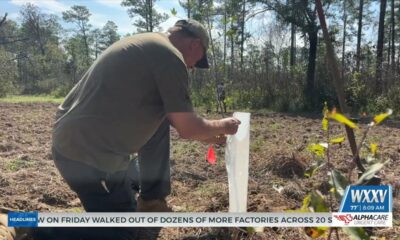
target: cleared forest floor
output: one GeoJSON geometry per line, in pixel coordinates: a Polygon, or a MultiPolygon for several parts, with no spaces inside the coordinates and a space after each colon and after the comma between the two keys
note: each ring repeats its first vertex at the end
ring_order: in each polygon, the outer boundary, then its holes
{"type": "MultiPolygon", "coordinates": [[[[53,164],[50,151],[52,126],[57,104],[51,103],[0,103],[0,208],[24,211],[77,212],[82,211],[79,200],[63,181],[53,164]]],[[[327,173],[323,170],[311,178],[304,177],[304,170],[313,163],[311,154],[306,149],[309,144],[326,141],[322,136],[320,117],[277,113],[254,114],[251,121],[250,172],[248,198],[248,212],[263,212],[282,211],[301,208],[303,197],[314,188],[326,192],[327,173]],[[277,192],[281,186],[285,190],[277,192]]],[[[204,160],[208,145],[201,143],[178,139],[176,132],[172,129],[171,163],[172,167],[172,193],[168,199],[169,204],[178,212],[226,212],[228,208],[228,188],[223,149],[217,150],[218,164],[212,167],[204,160]]],[[[390,121],[373,129],[369,134],[367,141],[378,143],[382,159],[389,159],[390,163],[379,174],[385,184],[400,183],[400,124],[390,121]]],[[[232,230],[220,228],[169,228],[161,230],[160,239],[226,239],[232,230]]],[[[266,228],[264,233],[246,237],[250,239],[308,239],[302,228],[266,228]]],[[[344,143],[333,147],[331,160],[336,168],[346,173],[352,158],[348,145],[344,143]]],[[[374,236],[395,239],[400,235],[400,225],[390,228],[376,228],[373,232],[374,236]]],[[[400,196],[394,196],[394,215],[396,225],[400,219],[400,196]]],[[[344,128],[336,123],[332,125],[332,136],[344,136],[344,128]]],[[[203,115],[208,118],[218,118],[217,114],[203,115]]],[[[349,239],[341,233],[341,239],[349,239]]]]}

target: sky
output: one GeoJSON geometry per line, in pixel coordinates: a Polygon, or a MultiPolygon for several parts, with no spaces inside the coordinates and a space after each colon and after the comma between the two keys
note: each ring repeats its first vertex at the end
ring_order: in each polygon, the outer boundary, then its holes
{"type": "MultiPolygon", "coordinates": [[[[19,22],[19,12],[22,6],[28,3],[31,3],[39,7],[42,12],[49,14],[55,14],[60,17],[60,22],[65,29],[72,29],[74,25],[65,23],[61,17],[62,12],[68,10],[74,5],[82,5],[87,7],[91,13],[90,24],[96,28],[102,28],[108,20],[115,22],[118,27],[118,33],[122,36],[136,32],[136,27],[131,24],[135,21],[130,19],[127,12],[127,8],[120,5],[122,0],[0,0],[0,17],[4,16],[7,11],[9,19],[19,22]]],[[[257,16],[246,23],[247,30],[251,32],[253,36],[246,42],[258,45],[266,41],[272,41],[279,45],[286,45],[289,43],[288,36],[282,36],[278,39],[273,39],[274,33],[274,27],[270,24],[274,16],[269,12],[257,16]]],[[[185,12],[179,3],[179,0],[159,0],[155,2],[155,7],[158,12],[168,14],[169,18],[161,25],[163,32],[170,27],[178,20],[186,17],[185,12]],[[171,16],[171,9],[177,9],[177,16],[171,16]]],[[[372,25],[367,27],[364,38],[368,40],[375,41],[376,34],[372,34],[377,31],[372,25]]],[[[305,44],[299,33],[297,36],[297,44],[301,46],[305,44]]],[[[371,7],[374,14],[374,18],[377,19],[377,6],[376,4],[371,7]]],[[[219,36],[216,29],[212,29],[212,35],[215,37],[219,36]]],[[[354,44],[349,42],[347,44],[354,44]]]]}
{"type": "MultiPolygon", "coordinates": [[[[72,5],[82,5],[87,7],[92,15],[90,17],[90,24],[96,28],[102,28],[108,20],[115,22],[118,27],[118,31],[120,35],[136,32],[136,27],[132,25],[133,20],[129,18],[127,11],[127,7],[122,7],[120,4],[121,0],[0,0],[0,16],[3,16],[6,11],[9,19],[19,22],[19,12],[22,6],[28,3],[31,3],[39,7],[42,12],[49,14],[55,14],[61,18],[61,13],[64,11],[69,10],[72,5]]],[[[165,30],[174,24],[178,19],[185,18],[185,12],[179,4],[179,0],[158,0],[155,5],[156,10],[162,13],[167,13],[170,17],[167,21],[161,24],[161,27],[165,30]],[[177,9],[177,16],[171,16],[171,9],[173,8],[177,9]]],[[[60,21],[65,26],[69,26],[61,21],[60,21]]]]}
{"type": "MultiPolygon", "coordinates": [[[[61,17],[61,13],[69,9],[74,5],[82,5],[87,7],[92,15],[90,18],[90,24],[96,28],[102,28],[108,20],[115,22],[118,27],[118,31],[120,35],[136,32],[136,27],[131,24],[135,21],[130,19],[127,12],[127,7],[122,7],[120,4],[122,0],[0,0],[0,18],[6,11],[8,14],[8,19],[19,22],[19,12],[22,6],[28,3],[38,6],[42,12],[49,14],[55,14],[61,18],[60,22],[64,27],[71,26],[64,22],[61,17]]],[[[178,19],[186,18],[186,14],[184,10],[180,5],[178,0],[156,0],[155,7],[158,12],[168,14],[169,18],[165,22],[161,24],[162,29],[165,30],[172,26],[178,19]],[[171,16],[171,10],[173,9],[177,10],[176,16],[171,16]]],[[[270,21],[271,17],[261,15],[248,22],[248,27],[253,28],[252,32],[256,32],[260,25],[265,25],[265,21],[270,21]]]]}

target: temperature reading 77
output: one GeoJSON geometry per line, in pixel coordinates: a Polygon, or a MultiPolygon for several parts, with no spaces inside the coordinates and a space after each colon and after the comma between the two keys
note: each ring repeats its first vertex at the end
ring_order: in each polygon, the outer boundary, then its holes
{"type": "Polygon", "coordinates": [[[361,208],[361,206],[359,205],[351,205],[350,207],[352,211],[356,210],[360,210],[361,208]]]}

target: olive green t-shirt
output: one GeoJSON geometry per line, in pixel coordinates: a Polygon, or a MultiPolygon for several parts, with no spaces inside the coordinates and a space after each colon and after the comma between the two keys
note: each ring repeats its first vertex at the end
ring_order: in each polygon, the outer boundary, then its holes
{"type": "Polygon", "coordinates": [[[60,105],[53,133],[53,146],[61,154],[70,159],[82,162],[107,172],[113,172],[127,168],[129,161],[129,155],[138,151],[152,136],[166,117],[167,112],[189,112],[193,111],[188,92],[188,73],[182,54],[171,44],[167,36],[161,33],[143,33],[122,39],[111,46],[101,55],[67,96],[64,102],[60,105]]]}

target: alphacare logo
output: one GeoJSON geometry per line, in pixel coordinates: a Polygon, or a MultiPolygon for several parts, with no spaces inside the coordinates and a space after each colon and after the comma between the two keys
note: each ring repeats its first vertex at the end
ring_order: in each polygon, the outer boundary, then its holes
{"type": "Polygon", "coordinates": [[[341,215],[334,215],[334,216],[337,220],[342,221],[347,225],[353,220],[353,218],[351,214],[343,214],[341,215]]]}
{"type": "Polygon", "coordinates": [[[380,189],[376,190],[372,189],[352,189],[351,192],[352,203],[384,203],[386,196],[387,196],[388,190],[384,190],[380,189]]]}

